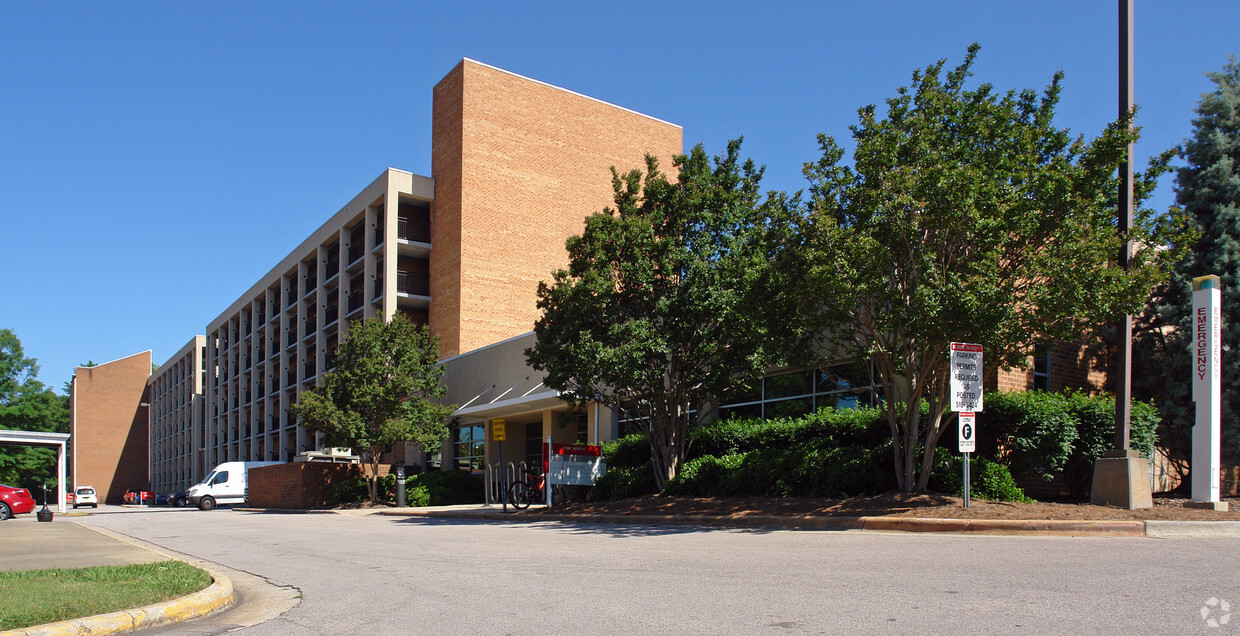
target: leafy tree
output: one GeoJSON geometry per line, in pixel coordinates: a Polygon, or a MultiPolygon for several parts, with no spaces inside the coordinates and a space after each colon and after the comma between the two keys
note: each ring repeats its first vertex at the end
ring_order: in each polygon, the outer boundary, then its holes
{"type": "Polygon", "coordinates": [[[738,381],[760,374],[778,347],[771,346],[775,335],[762,308],[777,278],[767,257],[767,236],[792,207],[782,195],[771,194],[763,202],[759,188],[763,170],[739,158],[740,140],[729,142],[726,155],[709,158],[701,146],[674,158],[676,176],[671,181],[648,155],[645,168],[620,175],[613,169],[614,206],[587,218],[582,234],[568,239],[569,268],[553,273],[553,282],[539,284],[537,306],[543,312],[535,326],[537,343],[525,352],[532,367],[546,372],[545,383],[575,403],[595,402],[621,409],[629,416],[645,418],[658,490],[676,475],[689,447],[689,432],[703,423],[712,404],[738,381]]]}
{"type": "Polygon", "coordinates": [[[1217,87],[1200,98],[1191,136],[1183,145],[1179,155],[1186,163],[1177,170],[1176,198],[1197,234],[1146,318],[1146,327],[1138,339],[1144,345],[1145,363],[1134,376],[1134,395],[1159,401],[1163,417],[1159,434],[1160,444],[1185,470],[1191,454],[1191,429],[1195,420],[1195,407],[1191,395],[1191,279],[1213,273],[1221,278],[1223,315],[1222,432],[1224,457],[1233,462],[1240,458],[1240,270],[1240,63],[1232,56],[1220,72],[1207,74],[1217,87]]]}
{"type": "Polygon", "coordinates": [[[26,357],[20,341],[14,332],[7,328],[0,328],[0,401],[7,404],[18,389],[29,381],[34,379],[38,372],[37,359],[26,357]]]}
{"type": "MultiPolygon", "coordinates": [[[[0,327],[0,429],[68,433],[70,423],[68,398],[58,394],[34,379],[38,372],[37,359],[26,357],[19,339],[12,330],[0,327]]],[[[56,453],[52,449],[15,446],[0,448],[0,483],[30,488],[55,481],[56,453]]]]}
{"type": "Polygon", "coordinates": [[[329,445],[355,448],[367,454],[369,496],[372,502],[379,502],[376,484],[380,454],[396,442],[410,440],[428,449],[441,442],[448,434],[447,419],[455,409],[455,405],[444,405],[431,401],[446,393],[440,382],[444,370],[438,363],[438,338],[432,338],[425,327],[418,328],[398,313],[388,323],[378,318],[351,324],[347,338],[336,353],[336,368],[326,373],[317,386],[301,394],[291,410],[307,429],[324,433],[329,445]]]}
{"type": "MultiPolygon", "coordinates": [[[[951,340],[981,343],[988,368],[1024,366],[1035,344],[1058,338],[1075,341],[1091,328],[1139,309],[1154,285],[1165,277],[1172,251],[1138,250],[1127,271],[1112,265],[1126,238],[1138,245],[1162,245],[1175,226],[1155,224],[1150,210],[1138,210],[1128,236],[1117,234],[1118,167],[1126,156],[1126,145],[1138,137],[1131,114],[1111,124],[1094,140],[1075,137],[1052,124],[1062,75],[1058,73],[1040,95],[1032,90],[997,92],[989,82],[965,89],[978,48],[974,43],[961,65],[945,73],[943,60],[913,74],[911,85],[899,88],[882,117],[873,105],[859,109],[859,123],[852,126],[854,166],[840,164],[845,151],[831,136],[819,135],[823,158],[804,169],[811,182],[812,218],[800,249],[788,253],[803,258],[810,295],[803,303],[826,340],[825,351],[873,359],[886,400],[883,408],[893,440],[893,462],[901,490],[924,490],[931,472],[935,445],[950,421],[948,349],[951,340]]],[[[1134,180],[1137,203],[1148,197],[1171,154],[1165,153],[1134,180]]]]}

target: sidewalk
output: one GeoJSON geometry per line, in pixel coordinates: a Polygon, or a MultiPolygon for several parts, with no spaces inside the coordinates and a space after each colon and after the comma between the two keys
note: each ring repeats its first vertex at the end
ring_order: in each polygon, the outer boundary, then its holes
{"type": "MultiPolygon", "coordinates": [[[[3,539],[4,550],[0,550],[0,571],[60,568],[71,569],[90,567],[167,561],[172,557],[123,539],[78,524],[58,514],[51,523],[41,523],[31,514],[18,516],[0,524],[0,535],[3,539]]],[[[208,570],[214,579],[213,584],[194,594],[145,607],[1,632],[0,636],[89,633],[94,634],[119,633],[191,620],[228,607],[236,600],[231,581],[219,573],[208,570]]]]}

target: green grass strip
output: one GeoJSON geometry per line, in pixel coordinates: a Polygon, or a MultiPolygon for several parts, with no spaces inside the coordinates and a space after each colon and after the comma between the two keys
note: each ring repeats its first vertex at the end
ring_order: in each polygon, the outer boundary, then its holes
{"type": "Polygon", "coordinates": [[[156,563],[96,567],[77,569],[54,569],[19,571],[0,571],[0,630],[14,629],[139,607],[187,595],[204,589],[213,582],[208,572],[179,561],[167,561],[156,563]]]}

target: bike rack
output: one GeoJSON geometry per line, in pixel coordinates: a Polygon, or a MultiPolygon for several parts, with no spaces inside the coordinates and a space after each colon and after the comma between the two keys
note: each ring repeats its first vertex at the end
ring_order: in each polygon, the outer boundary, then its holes
{"type": "Polygon", "coordinates": [[[528,464],[524,461],[516,462],[509,462],[502,464],[498,462],[491,464],[484,464],[484,476],[483,474],[485,500],[487,505],[498,504],[503,501],[503,483],[511,484],[516,481],[518,475],[524,475],[528,464]]]}

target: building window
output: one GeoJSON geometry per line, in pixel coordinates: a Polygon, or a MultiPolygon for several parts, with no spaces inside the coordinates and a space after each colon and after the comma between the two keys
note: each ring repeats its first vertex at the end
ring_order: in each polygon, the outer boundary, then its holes
{"type": "Polygon", "coordinates": [[[542,426],[540,422],[533,422],[525,425],[525,461],[527,466],[535,466],[542,467],[543,455],[543,445],[546,443],[542,436],[542,426]]]}
{"type": "Polygon", "coordinates": [[[869,363],[851,363],[817,370],[804,370],[768,376],[750,386],[742,387],[719,408],[719,419],[752,418],[770,419],[800,417],[827,407],[842,409],[876,405],[880,397],[869,363]]]}
{"type": "Polygon", "coordinates": [[[1033,379],[1033,390],[1050,391],[1051,347],[1046,345],[1036,345],[1033,356],[1033,369],[1032,373],[1033,379]]]}
{"type": "Polygon", "coordinates": [[[483,471],[485,459],[485,432],[483,423],[471,426],[462,426],[453,430],[453,446],[456,470],[474,471],[483,471]]]}

